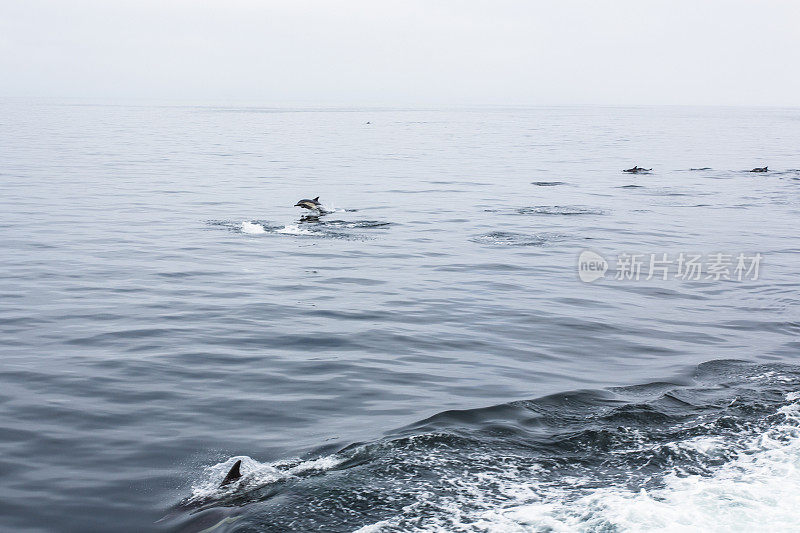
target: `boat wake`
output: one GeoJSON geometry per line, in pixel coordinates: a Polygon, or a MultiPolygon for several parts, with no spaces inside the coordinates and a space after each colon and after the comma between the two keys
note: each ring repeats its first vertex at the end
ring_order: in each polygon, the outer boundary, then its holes
{"type": "MultiPolygon", "coordinates": [[[[182,508],[236,508],[238,531],[384,531],[719,531],[792,530],[800,496],[800,368],[786,365],[762,365],[733,361],[717,361],[700,365],[692,375],[677,381],[595,391],[579,391],[473,410],[443,412],[371,443],[352,444],[338,451],[269,465],[242,456],[244,478],[234,486],[217,487],[235,458],[208,468],[204,479],[194,485],[182,508]]],[[[184,527],[193,520],[184,515],[184,527]]]]}

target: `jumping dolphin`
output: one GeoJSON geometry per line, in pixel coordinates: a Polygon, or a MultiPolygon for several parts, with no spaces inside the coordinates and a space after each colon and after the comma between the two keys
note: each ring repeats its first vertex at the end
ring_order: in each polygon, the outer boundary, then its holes
{"type": "Polygon", "coordinates": [[[322,205],[319,201],[319,197],[315,197],[314,199],[302,199],[298,201],[295,205],[296,206],[311,210],[315,210],[319,211],[322,205]]]}
{"type": "Polygon", "coordinates": [[[652,168],[648,169],[639,167],[635,165],[635,166],[629,169],[622,170],[624,171],[622,172],[629,173],[634,173],[647,172],[652,171],[652,168]]]}
{"type": "Polygon", "coordinates": [[[240,470],[241,460],[237,460],[227,474],[219,486],[222,487],[227,485],[237,480],[242,477],[240,470]]]}
{"type": "Polygon", "coordinates": [[[749,172],[758,173],[763,173],[768,172],[768,167],[766,166],[764,167],[758,167],[754,168],[749,172]]]}

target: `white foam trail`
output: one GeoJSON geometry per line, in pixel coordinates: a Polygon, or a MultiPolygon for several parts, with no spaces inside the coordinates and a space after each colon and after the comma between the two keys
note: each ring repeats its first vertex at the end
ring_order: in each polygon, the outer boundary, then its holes
{"type": "Polygon", "coordinates": [[[327,456],[314,460],[304,461],[296,465],[288,470],[288,473],[295,475],[310,471],[324,471],[332,469],[343,461],[343,459],[331,456],[327,456]]]}
{"type": "Polygon", "coordinates": [[[299,227],[297,224],[290,224],[292,225],[287,225],[277,231],[277,233],[293,235],[313,235],[314,233],[307,229],[299,227]]]}
{"type": "Polygon", "coordinates": [[[254,223],[247,221],[243,221],[241,224],[241,229],[242,233],[249,234],[260,234],[267,233],[265,229],[261,224],[254,223]]]}

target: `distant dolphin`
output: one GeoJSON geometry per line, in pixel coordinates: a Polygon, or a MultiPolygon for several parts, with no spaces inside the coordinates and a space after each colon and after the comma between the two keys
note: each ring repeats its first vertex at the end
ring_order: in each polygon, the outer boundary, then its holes
{"type": "Polygon", "coordinates": [[[622,172],[629,173],[636,173],[647,172],[652,171],[652,168],[648,169],[639,167],[635,165],[635,166],[629,169],[622,170],[624,171],[622,172]]]}
{"type": "Polygon", "coordinates": [[[297,202],[294,206],[305,208],[305,209],[321,211],[321,207],[322,205],[319,201],[319,197],[315,197],[314,199],[302,199],[297,202]]]}
{"type": "Polygon", "coordinates": [[[227,485],[237,480],[242,477],[240,470],[241,460],[237,460],[227,474],[219,486],[222,487],[227,485]]]}
{"type": "Polygon", "coordinates": [[[768,172],[768,167],[766,166],[764,167],[758,167],[754,168],[748,172],[759,173],[763,173],[768,172]]]}

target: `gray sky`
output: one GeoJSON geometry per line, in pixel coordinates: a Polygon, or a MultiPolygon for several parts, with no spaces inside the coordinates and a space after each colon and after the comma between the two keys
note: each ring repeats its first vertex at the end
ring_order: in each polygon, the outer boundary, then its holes
{"type": "Polygon", "coordinates": [[[253,101],[267,104],[348,105],[538,104],[661,104],[800,105],[800,0],[572,0],[528,1],[346,0],[332,1],[274,0],[0,0],[0,96],[147,98],[201,101],[253,101]]]}

